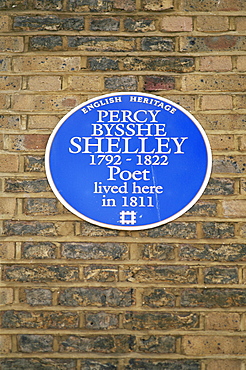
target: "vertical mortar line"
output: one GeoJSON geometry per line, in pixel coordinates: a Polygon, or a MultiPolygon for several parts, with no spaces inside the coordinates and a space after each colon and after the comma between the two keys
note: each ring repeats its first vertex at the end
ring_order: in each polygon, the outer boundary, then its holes
{"type": "Polygon", "coordinates": [[[246,360],[242,360],[241,363],[241,369],[239,370],[246,370],[245,363],[244,361],[246,360]]]}
{"type": "Polygon", "coordinates": [[[219,200],[215,203],[217,203],[217,217],[223,217],[223,205],[222,207],[223,200],[219,200]]]}
{"type": "Polygon", "coordinates": [[[15,304],[19,304],[20,300],[19,298],[20,294],[19,295],[20,291],[19,293],[19,288],[13,288],[14,292],[14,302],[15,304]]]}
{"type": "Polygon", "coordinates": [[[199,319],[199,329],[204,331],[205,329],[206,331],[206,323],[205,325],[206,320],[205,318],[206,314],[204,312],[200,312],[199,319]]]}
{"type": "Polygon", "coordinates": [[[54,353],[57,352],[55,353],[59,352],[59,340],[60,334],[52,334],[53,338],[53,351],[54,353]]]}
{"type": "Polygon", "coordinates": [[[75,222],[75,228],[74,233],[75,231],[75,236],[79,236],[81,233],[81,226],[80,222],[75,222]]]}
{"type": "Polygon", "coordinates": [[[236,30],[236,26],[235,17],[234,16],[232,17],[229,16],[229,30],[231,30],[235,31],[236,30]]]}
{"type": "Polygon", "coordinates": [[[30,37],[28,36],[24,36],[24,41],[23,39],[24,43],[24,48],[23,53],[27,53],[29,48],[30,37]]]}
{"type": "MultiPolygon", "coordinates": [[[[202,361],[201,364],[201,370],[206,370],[207,366],[206,368],[206,362],[202,361]]],[[[221,368],[221,370],[222,370],[222,369],[221,368]]]]}
{"type": "Polygon", "coordinates": [[[136,11],[141,11],[142,9],[142,5],[141,0],[136,0],[136,11]]]}
{"type": "Polygon", "coordinates": [[[246,315],[245,313],[241,313],[243,314],[240,314],[240,331],[245,331],[245,323],[246,315]]]}
{"type": "Polygon", "coordinates": [[[85,280],[84,277],[84,266],[83,265],[79,265],[79,281],[84,281],[85,280]]]}
{"type": "Polygon", "coordinates": [[[174,338],[176,339],[175,343],[175,353],[177,354],[181,354],[181,336],[178,336],[174,338]]]}
{"type": "Polygon", "coordinates": [[[17,260],[21,259],[21,247],[22,243],[20,242],[16,242],[16,252],[15,257],[17,260]]]}
{"type": "Polygon", "coordinates": [[[57,306],[58,304],[59,291],[55,289],[53,290],[52,288],[52,304],[53,306],[57,306]]]}
{"type": "MultiPolygon", "coordinates": [[[[119,358],[118,361],[118,365],[117,369],[120,370],[124,370],[125,368],[125,359],[119,358]]],[[[127,360],[126,360],[127,362],[129,361],[127,360]]]]}
{"type": "Polygon", "coordinates": [[[204,284],[204,274],[203,267],[198,266],[198,283],[199,285],[202,284],[200,285],[204,284]]]}
{"type": "Polygon", "coordinates": [[[197,236],[197,240],[202,239],[203,237],[202,223],[197,221],[196,223],[197,225],[196,224],[197,236]]]}
{"type": "Polygon", "coordinates": [[[77,359],[77,363],[76,370],[81,370],[81,368],[82,364],[81,359],[77,359]]]}
{"type": "Polygon", "coordinates": [[[135,260],[141,259],[139,251],[140,247],[139,248],[138,244],[129,243],[129,259],[130,261],[135,260]]]}
{"type": "Polygon", "coordinates": [[[238,283],[240,284],[244,284],[244,283],[243,279],[244,281],[243,274],[243,266],[240,266],[239,264],[238,269],[238,283]]]}
{"type": "Polygon", "coordinates": [[[28,117],[27,115],[21,115],[21,130],[23,130],[23,131],[28,129],[27,121],[28,117]]]}
{"type": "Polygon", "coordinates": [[[84,31],[90,31],[90,28],[91,18],[94,18],[90,16],[92,15],[87,15],[89,16],[85,16],[84,21],[84,31]]]}
{"type": "Polygon", "coordinates": [[[17,198],[16,200],[17,204],[16,213],[17,213],[17,217],[20,217],[23,213],[23,207],[24,199],[22,198],[17,198]]]}
{"type": "Polygon", "coordinates": [[[235,195],[242,194],[241,183],[240,178],[235,178],[234,185],[234,193],[235,195]]]}
{"type": "Polygon", "coordinates": [[[135,297],[136,301],[135,308],[140,308],[140,309],[144,308],[141,306],[143,306],[142,297],[144,289],[145,288],[139,288],[135,287],[134,290],[135,288],[135,297]]]}
{"type": "Polygon", "coordinates": [[[12,352],[14,353],[18,352],[18,347],[17,334],[12,334],[11,337],[12,352]]]}

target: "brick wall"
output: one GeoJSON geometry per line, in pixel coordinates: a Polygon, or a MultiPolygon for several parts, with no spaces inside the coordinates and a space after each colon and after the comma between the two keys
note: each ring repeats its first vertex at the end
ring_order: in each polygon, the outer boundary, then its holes
{"type": "Polygon", "coordinates": [[[0,252],[2,263],[0,294],[1,305],[0,370],[134,370],[245,370],[246,334],[246,267],[246,170],[246,118],[244,89],[246,85],[246,0],[1,0],[0,31],[0,153],[1,225],[0,252]],[[115,91],[142,91],[157,94],[179,103],[196,116],[208,134],[213,151],[213,174],[204,195],[192,209],[177,220],[158,228],[136,232],[115,231],[94,226],[83,221],[67,211],[55,198],[48,185],[44,170],[44,151],[48,137],[60,118],[77,105],[92,97],[115,91]]]}

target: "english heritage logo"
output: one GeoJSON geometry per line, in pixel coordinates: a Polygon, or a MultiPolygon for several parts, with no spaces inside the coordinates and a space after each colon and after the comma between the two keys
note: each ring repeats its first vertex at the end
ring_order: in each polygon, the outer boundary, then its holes
{"type": "Polygon", "coordinates": [[[138,230],[152,228],[170,222],[183,214],[195,204],[204,191],[210,177],[212,160],[210,145],[204,130],[195,118],[181,106],[161,97],[143,93],[113,93],[92,99],[76,107],[59,122],[48,141],[45,161],[48,180],[55,195],[68,210],[83,219],[99,226],[124,230],[138,230]]]}

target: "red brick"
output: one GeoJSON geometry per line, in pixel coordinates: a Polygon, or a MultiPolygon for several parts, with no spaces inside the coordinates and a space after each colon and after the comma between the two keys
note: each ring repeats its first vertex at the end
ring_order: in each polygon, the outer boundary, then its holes
{"type": "Polygon", "coordinates": [[[50,135],[42,134],[34,134],[32,135],[28,134],[26,135],[9,135],[9,149],[12,150],[20,151],[37,150],[44,150],[46,146],[49,136],[50,135]]]}
{"type": "Polygon", "coordinates": [[[246,200],[240,199],[242,200],[233,200],[223,201],[222,204],[222,211],[224,216],[227,217],[235,218],[236,217],[246,217],[246,200]]]}

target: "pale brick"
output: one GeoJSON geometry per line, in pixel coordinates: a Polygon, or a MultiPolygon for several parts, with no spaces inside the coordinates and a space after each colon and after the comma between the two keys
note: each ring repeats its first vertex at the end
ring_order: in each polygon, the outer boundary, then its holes
{"type": "Polygon", "coordinates": [[[213,313],[208,313],[205,318],[205,326],[206,330],[231,330],[236,331],[240,330],[240,315],[237,313],[228,313],[230,312],[225,313],[215,312],[211,312],[213,313]]]}
{"type": "Polygon", "coordinates": [[[7,15],[4,15],[0,16],[0,26],[1,32],[6,32],[10,31],[10,19],[7,15]]]}
{"type": "Polygon", "coordinates": [[[13,293],[13,289],[11,288],[0,288],[0,305],[7,305],[13,303],[14,296],[13,293]]]}
{"type": "Polygon", "coordinates": [[[53,72],[58,71],[80,71],[80,64],[81,57],[65,57],[51,56],[47,55],[43,56],[35,55],[37,56],[25,56],[17,57],[13,58],[13,68],[15,72],[19,72],[40,71],[44,72],[51,71],[53,72]]]}
{"type": "Polygon", "coordinates": [[[246,151],[246,135],[242,135],[240,138],[240,151],[246,151]]]}
{"type": "Polygon", "coordinates": [[[23,37],[15,37],[7,36],[5,37],[0,37],[0,51],[3,52],[23,52],[24,48],[24,41],[23,37]]]}
{"type": "Polygon", "coordinates": [[[162,11],[168,9],[173,8],[173,0],[144,0],[143,2],[143,6],[144,10],[151,11],[162,11]]]}
{"type": "Polygon", "coordinates": [[[11,352],[12,345],[11,342],[11,336],[9,335],[0,335],[0,353],[5,354],[11,352]]]}
{"type": "Polygon", "coordinates": [[[226,135],[221,134],[217,135],[208,135],[209,141],[212,149],[215,150],[234,150],[235,148],[234,136],[232,135],[226,135]]]}
{"type": "Polygon", "coordinates": [[[0,90],[20,90],[21,86],[21,77],[19,76],[0,76],[0,90]]]}
{"type": "Polygon", "coordinates": [[[160,27],[161,31],[177,32],[188,31],[188,32],[193,30],[192,19],[192,17],[178,16],[163,16],[161,22],[160,27]]]}
{"type": "Polygon", "coordinates": [[[57,116],[47,115],[32,115],[34,116],[29,116],[28,124],[28,128],[31,129],[36,129],[43,130],[52,129],[57,125],[59,121],[59,117],[57,116]]]}
{"type": "Polygon", "coordinates": [[[194,336],[188,335],[183,337],[183,351],[185,355],[192,356],[204,356],[216,354],[225,355],[244,355],[246,350],[246,338],[242,336],[243,337],[233,336],[199,336],[200,335],[194,336]]]}
{"type": "Polygon", "coordinates": [[[36,95],[27,94],[23,95],[17,95],[13,96],[13,109],[23,111],[53,111],[66,110],[74,108],[79,102],[78,97],[69,95],[36,95]]]}
{"type": "Polygon", "coordinates": [[[246,217],[246,200],[240,199],[242,200],[233,200],[223,201],[222,204],[222,211],[224,216],[233,218],[234,217],[246,217]]]}
{"type": "Polygon", "coordinates": [[[238,56],[237,59],[237,69],[240,71],[246,71],[246,56],[238,56]]]}
{"type": "Polygon", "coordinates": [[[234,91],[239,92],[243,90],[245,86],[246,82],[246,76],[237,74],[227,75],[220,75],[216,74],[216,79],[214,75],[189,75],[183,76],[181,83],[181,91],[195,91],[199,90],[210,91],[234,91]]]}
{"type": "Polygon", "coordinates": [[[61,77],[59,76],[33,76],[28,78],[28,86],[29,90],[38,91],[52,91],[61,90],[61,77]]]}
{"type": "Polygon", "coordinates": [[[91,75],[87,75],[85,76],[71,76],[69,79],[69,90],[74,90],[95,91],[100,91],[101,87],[101,81],[100,77],[91,75]]]}
{"type": "Polygon", "coordinates": [[[239,360],[224,359],[220,360],[220,359],[218,360],[209,360],[207,364],[206,370],[241,370],[241,361],[239,360]]]}
{"type": "Polygon", "coordinates": [[[7,154],[0,154],[0,172],[16,172],[18,171],[19,163],[18,157],[17,155],[7,154]]]}
{"type": "Polygon", "coordinates": [[[201,15],[203,16],[197,16],[197,30],[200,31],[208,32],[212,32],[219,31],[217,32],[226,31],[229,29],[229,21],[228,17],[224,16],[217,16],[219,15],[213,16],[205,16],[201,15]]]}
{"type": "Polygon", "coordinates": [[[230,56],[202,56],[204,57],[200,57],[200,70],[203,71],[228,71],[232,70],[232,61],[230,56]]]}
{"type": "Polygon", "coordinates": [[[201,109],[206,111],[209,110],[228,110],[232,109],[232,97],[229,95],[203,95],[201,101],[201,109]]]}
{"type": "Polygon", "coordinates": [[[15,212],[16,206],[16,199],[14,198],[0,198],[0,214],[11,215],[13,216],[15,212]]]}
{"type": "Polygon", "coordinates": [[[246,103],[246,95],[237,95],[233,97],[234,108],[239,109],[245,109],[246,103]]]}
{"type": "Polygon", "coordinates": [[[13,259],[15,255],[15,246],[14,242],[1,242],[0,245],[0,259],[13,259]]]}
{"type": "Polygon", "coordinates": [[[239,31],[246,31],[246,17],[237,17],[235,18],[236,30],[239,31]]]}

